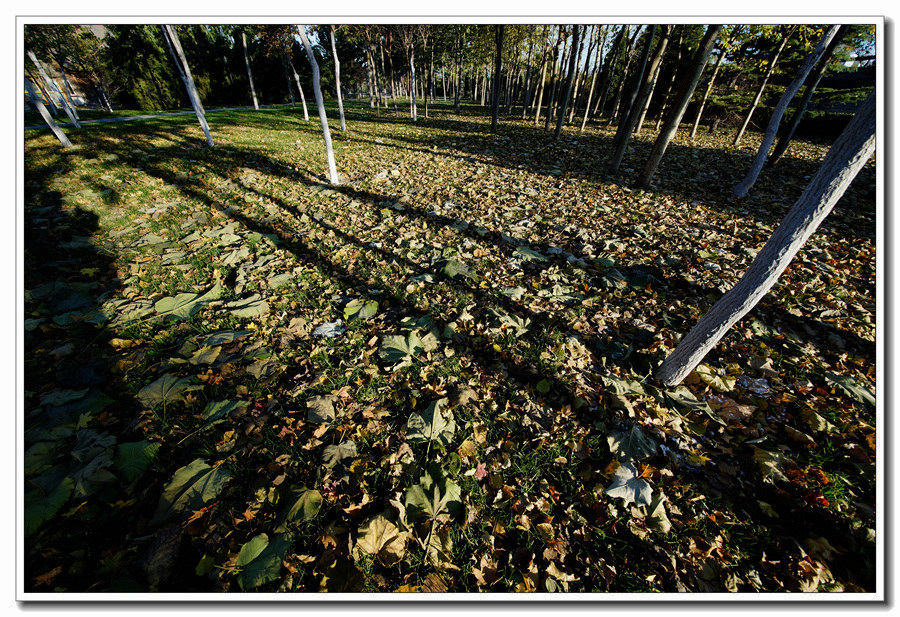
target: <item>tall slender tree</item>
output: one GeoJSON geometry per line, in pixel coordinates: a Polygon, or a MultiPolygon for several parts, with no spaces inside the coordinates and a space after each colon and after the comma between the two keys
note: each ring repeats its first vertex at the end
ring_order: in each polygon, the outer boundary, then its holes
{"type": "Polygon", "coordinates": [[[248,78],[254,107],[257,111],[259,108],[258,100],[253,78],[249,59],[247,42],[246,31],[242,30],[241,34],[243,46],[243,52],[248,78]]]}
{"type": "Polygon", "coordinates": [[[330,131],[326,114],[320,82],[320,71],[319,66],[305,30],[305,26],[298,24],[297,29],[306,52],[307,57],[312,67],[313,89],[322,128],[323,138],[325,146],[328,170],[329,174],[329,180],[332,185],[336,185],[340,184],[336,166],[330,131]]]}
{"type": "Polygon", "coordinates": [[[786,151],[789,144],[804,115],[809,103],[819,84],[831,60],[833,53],[842,40],[847,31],[848,26],[842,25],[823,54],[808,80],[803,96],[798,104],[791,120],[779,138],[773,151],[767,162],[767,166],[774,166],[781,158],[786,151]]]}
{"type": "MultiPolygon", "coordinates": [[[[644,108],[644,102],[648,97],[656,71],[664,56],[668,43],[671,30],[671,26],[665,25],[661,29],[658,43],[648,70],[645,73],[644,78],[638,86],[639,90],[626,118],[618,127],[614,142],[614,151],[610,166],[610,171],[616,173],[624,159],[631,137],[644,108]]],[[[657,26],[651,26],[651,31],[648,36],[647,46],[649,50],[657,26]]]]}
{"type": "Polygon", "coordinates": [[[651,153],[639,179],[639,184],[643,189],[648,187],[664,154],[670,142],[677,132],[682,118],[692,97],[722,26],[718,25],[709,25],[703,37],[693,58],[690,70],[686,75],[680,87],[678,95],[675,99],[675,104],[670,115],[667,119],[655,142],[651,153]]]}
{"type": "Polygon", "coordinates": [[[340,63],[337,52],[335,38],[335,34],[336,30],[334,25],[330,25],[330,34],[331,46],[335,70],[335,86],[340,118],[340,128],[342,132],[346,131],[346,127],[340,78],[340,63]]]}
{"type": "Polygon", "coordinates": [[[496,133],[498,122],[499,109],[502,61],[502,53],[505,24],[494,25],[495,33],[494,72],[492,98],[492,108],[491,131],[496,133]]]}
{"type": "Polygon", "coordinates": [[[309,116],[305,96],[300,80],[299,76],[293,63],[292,59],[288,55],[288,63],[290,67],[298,90],[300,95],[305,120],[309,122],[309,116]]]}
{"type": "Polygon", "coordinates": [[[733,142],[733,146],[737,146],[740,142],[750,122],[752,117],[762,98],[763,93],[776,67],[778,60],[786,46],[791,36],[796,29],[796,26],[784,27],[779,45],[775,48],[769,61],[767,69],[753,99],[750,107],[737,133],[733,142]]]}
{"type": "Polygon", "coordinates": [[[773,286],[804,244],[826,218],[852,181],[874,152],[876,145],[876,103],[874,91],[862,104],[852,120],[829,150],[822,164],[792,208],[734,287],[725,293],[678,344],[661,365],[656,374],[657,379],[668,387],[677,385],[694,369],[735,323],[750,311],[773,286]]]}
{"type": "Polygon", "coordinates": [[[728,47],[728,40],[721,45],[721,49],[703,96],[697,110],[696,117],[690,135],[692,141],[695,139],[696,133],[701,122],[703,112],[726,54],[728,47]]]}
{"type": "Polygon", "coordinates": [[[566,80],[565,92],[561,100],[561,107],[558,114],[554,138],[555,141],[560,137],[564,120],[565,120],[567,108],[572,91],[573,81],[579,54],[579,44],[580,28],[577,24],[573,26],[573,37],[569,62],[568,72],[566,80]]]}
{"type": "Polygon", "coordinates": [[[205,117],[205,113],[190,70],[176,31],[171,25],[163,25],[163,33],[169,50],[186,90],[208,145],[215,146],[209,126],[205,117]]]}
{"type": "Polygon", "coordinates": [[[41,97],[36,94],[34,89],[30,80],[26,77],[24,80],[25,88],[28,95],[29,99],[50,129],[60,142],[63,148],[69,148],[73,145],[68,138],[48,112],[44,105],[41,97]]]}
{"type": "Polygon", "coordinates": [[[825,32],[813,51],[806,57],[795,78],[787,87],[781,98],[772,113],[761,143],[750,169],[744,179],[735,187],[733,192],[736,197],[741,198],[745,196],[755,183],[766,161],[769,150],[775,138],[779,124],[787,108],[809,74],[839,30],[840,25],[833,25],[825,32]]]}

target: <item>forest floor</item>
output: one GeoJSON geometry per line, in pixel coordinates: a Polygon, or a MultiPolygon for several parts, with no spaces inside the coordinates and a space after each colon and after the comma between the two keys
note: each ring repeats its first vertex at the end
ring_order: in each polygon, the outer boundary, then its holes
{"type": "Polygon", "coordinates": [[[217,146],[207,149],[191,116],[68,131],[76,148],[63,152],[47,131],[25,134],[25,578],[28,591],[697,591],[875,591],[875,171],[871,161],[769,295],[724,339],[679,389],[661,390],[651,374],[675,343],[740,275],[814,172],[827,147],[801,142],[740,201],[729,196],[759,142],[757,133],[732,149],[730,130],[689,143],[683,131],[672,144],[650,192],[630,189],[651,146],[649,130],[636,140],[620,178],[604,172],[613,133],[608,128],[567,129],[559,142],[533,124],[507,118],[493,137],[485,110],[432,106],[433,118],[412,123],[404,106],[395,114],[350,103],[347,134],[332,130],[342,186],[328,187],[318,118],[306,122],[296,108],[218,113],[209,118],[217,146]]]}

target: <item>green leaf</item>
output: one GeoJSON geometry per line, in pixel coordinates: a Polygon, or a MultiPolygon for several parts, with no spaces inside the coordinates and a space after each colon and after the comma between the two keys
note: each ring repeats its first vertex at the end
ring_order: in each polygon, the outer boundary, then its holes
{"type": "Polygon", "coordinates": [[[611,453],[621,461],[638,461],[652,455],[656,452],[657,446],[655,442],[646,436],[638,425],[634,425],[630,431],[626,432],[613,432],[607,438],[611,453]]]}
{"type": "Polygon", "coordinates": [[[455,432],[456,427],[453,414],[449,411],[443,412],[449,399],[443,398],[432,402],[423,414],[412,413],[408,420],[406,438],[411,443],[422,443],[435,442],[446,448],[450,443],[455,432]]]}
{"type": "Polygon", "coordinates": [[[188,320],[201,308],[210,302],[220,297],[221,293],[221,284],[218,280],[210,290],[203,294],[191,293],[185,293],[179,294],[173,297],[166,297],[159,300],[155,303],[154,308],[157,314],[164,316],[172,316],[184,320],[188,320]]]}
{"type": "Polygon", "coordinates": [[[623,463],[618,468],[611,484],[604,492],[611,497],[624,499],[626,507],[629,503],[635,503],[639,505],[649,505],[651,502],[652,489],[649,483],[639,476],[636,468],[630,463],[623,463]]]}
{"type": "Polygon", "coordinates": [[[177,515],[196,510],[213,500],[221,491],[232,476],[227,470],[220,466],[212,467],[203,460],[198,458],[187,465],[177,470],[161,496],[156,512],[150,524],[157,524],[165,521],[177,515]]]}
{"type": "Polygon", "coordinates": [[[404,362],[424,352],[425,348],[417,332],[413,331],[406,338],[402,335],[389,335],[384,338],[379,349],[379,354],[382,359],[391,364],[395,364],[400,362],[404,362]]]}
{"type": "Polygon", "coordinates": [[[323,500],[321,493],[317,490],[312,490],[301,487],[299,496],[283,517],[282,526],[276,531],[283,530],[285,525],[295,522],[312,520],[318,513],[321,507],[323,500]]]}
{"type": "Polygon", "coordinates": [[[355,441],[349,440],[337,445],[331,445],[326,447],[323,454],[323,463],[328,469],[332,469],[341,461],[348,458],[354,458],[358,455],[355,441]]]}
{"type": "Polygon", "coordinates": [[[695,395],[685,386],[680,386],[672,390],[665,391],[665,396],[679,407],[687,411],[702,413],[714,421],[722,425],[727,425],[725,421],[712,411],[707,402],[697,399],[695,395]]]}
{"type": "Polygon", "coordinates": [[[289,534],[280,534],[270,543],[267,535],[263,533],[256,536],[242,546],[236,560],[236,566],[239,570],[237,576],[238,583],[242,590],[253,589],[267,583],[278,580],[281,571],[282,561],[290,548],[293,537],[289,534]]]}
{"type": "Polygon", "coordinates": [[[517,256],[528,261],[546,261],[549,259],[547,257],[538,252],[526,247],[521,246],[516,248],[515,252],[517,256]]]}
{"type": "Polygon", "coordinates": [[[448,516],[458,514],[462,509],[460,487],[448,478],[432,476],[431,472],[427,472],[420,479],[419,483],[408,489],[405,496],[408,512],[414,518],[425,518],[429,520],[450,518],[448,516]]]}
{"type": "Polygon", "coordinates": [[[269,312],[269,304],[258,294],[254,294],[246,298],[226,303],[225,307],[233,315],[240,318],[250,318],[260,316],[269,312]]]}
{"type": "Polygon", "coordinates": [[[202,413],[203,417],[205,421],[203,427],[204,429],[224,421],[236,411],[243,411],[249,406],[249,402],[238,400],[227,400],[223,401],[212,401],[207,404],[202,413]]]}
{"type": "Polygon", "coordinates": [[[147,470],[157,454],[161,444],[143,441],[121,443],[117,445],[116,455],[113,466],[119,473],[120,477],[128,483],[132,482],[140,476],[147,470]]]}
{"type": "Polygon", "coordinates": [[[73,479],[65,476],[54,489],[45,495],[41,489],[32,490],[25,494],[24,521],[24,532],[26,538],[38,530],[42,524],[54,516],[68,500],[74,489],[75,483],[73,479]]]}
{"type": "Polygon", "coordinates": [[[643,386],[639,381],[624,379],[610,373],[601,377],[605,386],[611,389],[616,395],[641,395],[645,394],[645,390],[643,386]]]}
{"type": "Polygon", "coordinates": [[[354,319],[363,320],[368,320],[376,315],[378,308],[378,302],[373,300],[365,301],[361,299],[353,299],[344,308],[343,314],[346,321],[350,321],[354,319]]]}
{"type": "Polygon", "coordinates": [[[184,395],[188,390],[190,386],[190,380],[186,378],[179,378],[173,374],[165,374],[139,391],[136,397],[144,404],[150,406],[177,401],[184,401],[184,395]]]}
{"type": "Polygon", "coordinates": [[[842,376],[827,372],[825,376],[828,381],[835,385],[847,395],[857,401],[866,404],[876,406],[876,400],[873,390],[860,384],[857,380],[849,376],[842,376]]]}

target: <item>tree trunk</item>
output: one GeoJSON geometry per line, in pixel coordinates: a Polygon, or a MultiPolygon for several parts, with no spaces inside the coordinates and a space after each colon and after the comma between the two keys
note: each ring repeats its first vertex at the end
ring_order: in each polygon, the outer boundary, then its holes
{"type": "Polygon", "coordinates": [[[579,44],[580,28],[577,24],[573,26],[574,30],[568,72],[566,80],[565,92],[561,100],[561,107],[558,114],[556,128],[553,140],[558,140],[561,134],[563,123],[565,119],[567,108],[572,91],[573,82],[580,48],[579,44]]]}
{"type": "Polygon", "coordinates": [[[690,73],[686,76],[680,88],[676,105],[656,139],[653,149],[639,180],[639,187],[644,188],[648,187],[658,166],[664,155],[670,141],[676,134],[683,116],[701,76],[722,25],[709,25],[705,34],[699,45],[692,64],[690,73]]]}
{"type": "Polygon", "coordinates": [[[496,132],[497,129],[500,97],[500,80],[502,64],[502,49],[505,25],[501,24],[495,26],[495,48],[494,71],[494,77],[492,97],[492,109],[491,132],[496,132]]]}
{"type": "Polygon", "coordinates": [[[415,53],[414,46],[409,46],[408,53],[410,72],[409,78],[410,90],[410,103],[411,117],[415,123],[417,120],[416,98],[415,53]]]}
{"type": "Polygon", "coordinates": [[[748,126],[755,111],[762,97],[765,88],[776,66],[778,60],[788,41],[790,36],[794,32],[792,27],[783,36],[779,46],[775,51],[761,83],[758,88],[750,108],[747,113],[743,122],[733,141],[733,146],[737,146],[740,142],[745,131],[748,126]]]}
{"type": "Polygon", "coordinates": [[[593,30],[587,33],[583,32],[579,44],[576,60],[576,70],[571,98],[571,103],[569,109],[569,116],[567,121],[571,124],[573,122],[581,87],[587,67],[587,59],[585,63],[585,70],[579,70],[579,64],[580,58],[585,46],[585,41],[588,41],[588,47],[585,55],[588,59],[592,50],[593,34],[593,30]]]}
{"type": "Polygon", "coordinates": [[[703,112],[724,58],[726,54],[724,46],[717,60],[706,89],[704,95],[698,108],[697,114],[690,135],[691,142],[695,139],[696,133],[701,122],[703,112]]]}
{"type": "Polygon", "coordinates": [[[64,65],[60,60],[59,65],[61,74],[71,108],[75,117],[80,121],[80,117],[77,110],[74,99],[75,93],[73,88],[67,76],[64,67],[64,65]]]}
{"type": "MultiPolygon", "coordinates": [[[[648,26],[647,35],[647,40],[638,65],[638,71],[632,88],[625,100],[625,104],[620,111],[618,122],[620,125],[625,122],[631,113],[640,90],[647,74],[647,69],[655,33],[655,26],[648,26]]],[[[637,114],[634,115],[636,120],[637,114]]]]}
{"type": "MultiPolygon", "coordinates": [[[[638,135],[640,134],[654,94],[662,68],[662,62],[656,68],[656,70],[650,72],[650,87],[637,121],[633,134],[638,135]]],[[[674,31],[671,27],[670,29],[670,33],[674,31]]]]}
{"type": "MultiPolygon", "coordinates": [[[[248,76],[252,98],[253,104],[255,109],[258,110],[259,108],[258,100],[252,75],[251,68],[249,61],[246,36],[246,32],[242,31],[243,52],[248,76]]],[[[288,89],[290,92],[290,83],[288,79],[288,89]]]]}
{"type": "Polygon", "coordinates": [[[622,25],[617,35],[614,39],[610,51],[607,55],[603,72],[604,76],[602,81],[601,94],[591,115],[602,117],[611,84],[616,62],[618,61],[619,53],[622,48],[622,39],[627,33],[629,26],[622,25]]]}
{"type": "Polygon", "coordinates": [[[616,90],[616,95],[614,99],[613,109],[608,119],[608,123],[616,122],[619,114],[622,98],[627,82],[629,71],[633,58],[634,47],[643,26],[639,26],[629,41],[626,51],[626,61],[623,70],[622,78],[616,90]]]}
{"type": "Polygon", "coordinates": [[[171,25],[164,25],[163,30],[168,47],[187,91],[188,96],[205,136],[208,146],[214,146],[214,144],[199,95],[197,91],[179,39],[177,33],[171,25]]]}
{"type": "Polygon", "coordinates": [[[288,70],[288,66],[287,62],[286,53],[282,50],[281,57],[281,61],[284,75],[286,82],[287,89],[289,96],[291,106],[296,105],[296,100],[294,96],[292,87],[291,80],[288,70]]]}
{"type": "Polygon", "coordinates": [[[676,59],[674,64],[671,78],[668,84],[655,126],[655,130],[659,131],[661,127],[673,88],[676,82],[683,52],[684,25],[680,27],[676,59]]]}
{"type": "Polygon", "coordinates": [[[320,84],[320,70],[311,46],[305,31],[304,26],[298,24],[297,29],[305,49],[307,56],[312,68],[313,90],[319,114],[325,146],[330,184],[335,185],[340,184],[336,166],[331,137],[320,84]]]}
{"type": "Polygon", "coordinates": [[[549,45],[545,42],[545,50],[542,58],[541,71],[541,75],[539,87],[539,93],[536,89],[536,99],[534,123],[536,127],[539,123],[545,88],[547,67],[550,60],[549,45]]]}
{"type": "MultiPolygon", "coordinates": [[[[671,30],[671,26],[665,25],[661,33],[659,41],[648,71],[646,72],[643,81],[637,85],[639,91],[624,122],[618,128],[614,142],[615,148],[610,165],[610,170],[613,174],[617,172],[625,156],[631,137],[644,108],[644,104],[649,95],[655,72],[658,68],[664,55],[668,43],[671,30]]],[[[648,52],[657,26],[651,26],[652,30],[649,34],[645,53],[648,52]]]]}
{"type": "Polygon", "coordinates": [[[45,122],[64,148],[73,147],[69,139],[50,115],[47,109],[44,105],[41,97],[36,94],[30,80],[26,77],[24,80],[25,88],[30,100],[34,105],[45,122]]]}
{"type": "Polygon", "coordinates": [[[554,51],[555,53],[554,63],[552,67],[549,85],[549,92],[550,96],[548,101],[547,112],[545,118],[544,131],[549,130],[549,124],[553,118],[560,78],[559,76],[564,64],[565,52],[568,45],[568,34],[565,39],[561,39],[563,35],[561,31],[560,39],[557,43],[557,46],[554,51]]]}
{"type": "Polygon", "coordinates": [[[54,103],[51,94],[45,88],[45,84],[42,84],[42,80],[35,78],[32,71],[26,66],[25,69],[29,76],[27,78],[32,85],[37,87],[41,96],[46,99],[50,114],[54,117],[58,115],[58,109],[54,103]]]}
{"type": "Polygon", "coordinates": [[[819,169],[783,221],[760,251],[736,285],[720,298],[709,312],[705,314],[662,363],[656,375],[657,379],[668,388],[677,385],[694,369],[735,323],[750,311],[774,285],[803,245],[828,215],[860,170],[875,151],[876,143],[876,97],[874,91],[860,107],[854,117],[830,149],[819,169]]]}
{"type": "Polygon", "coordinates": [[[840,25],[833,25],[823,36],[813,51],[804,61],[797,76],[789,85],[783,94],[770,119],[761,143],[750,169],[745,177],[734,189],[734,195],[739,198],[745,197],[756,181],[764,165],[781,120],[791,100],[800,88],[815,64],[823,54],[825,50],[838,31],[840,25]]]}
{"type": "Polygon", "coordinates": [[[842,26],[834,37],[811,75],[803,96],[794,114],[788,127],[780,137],[770,158],[767,163],[769,167],[774,166],[781,158],[786,151],[816,89],[826,70],[834,51],[846,32],[846,26],[842,26]]]}
{"type": "Polygon", "coordinates": [[[304,92],[301,85],[300,79],[295,67],[291,58],[289,56],[288,61],[292,71],[296,85],[300,94],[304,115],[304,120],[309,121],[308,111],[304,92]]]}
{"type": "Polygon", "coordinates": [[[330,26],[331,44],[335,69],[335,83],[340,119],[340,129],[342,132],[346,131],[346,127],[343,103],[340,79],[340,63],[336,49],[335,36],[335,30],[333,25],[330,26]]]}
{"type": "Polygon", "coordinates": [[[601,61],[602,48],[605,44],[607,33],[607,26],[604,26],[601,40],[599,40],[595,53],[591,81],[586,100],[583,119],[581,124],[580,131],[584,131],[590,112],[590,108],[598,74],[601,70],[601,61]]]}
{"type": "Polygon", "coordinates": [[[58,85],[50,78],[42,64],[38,60],[33,52],[27,51],[28,55],[37,68],[48,89],[48,94],[55,92],[59,95],[61,106],[69,118],[72,124],[77,128],[81,128],[80,122],[74,113],[65,97],[62,93],[58,85]]]}

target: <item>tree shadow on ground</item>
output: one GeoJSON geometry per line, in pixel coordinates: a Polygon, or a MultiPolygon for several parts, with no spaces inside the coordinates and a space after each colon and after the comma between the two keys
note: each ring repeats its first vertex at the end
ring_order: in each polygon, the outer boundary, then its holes
{"type": "MultiPolygon", "coordinates": [[[[799,496],[751,478],[747,462],[727,449],[719,451],[714,438],[709,437],[707,452],[717,460],[746,469],[748,473],[738,481],[738,487],[701,468],[688,468],[685,474],[703,490],[710,490],[728,497],[758,520],[768,520],[758,505],[746,501],[746,494],[762,497],[779,513],[781,521],[770,525],[777,537],[759,548],[770,559],[785,548],[780,543],[797,532],[801,535],[817,534],[831,539],[833,544],[852,548],[845,557],[839,557],[834,564],[848,578],[868,587],[871,570],[859,571],[852,561],[861,549],[848,523],[833,512],[812,506],[799,496]],[[806,523],[802,529],[792,528],[790,521],[801,515],[806,523]]],[[[361,277],[350,272],[283,222],[277,224],[254,215],[253,205],[247,197],[226,203],[211,195],[207,185],[177,177],[168,166],[142,161],[122,153],[123,161],[178,189],[184,197],[219,210],[254,231],[278,237],[280,246],[304,263],[316,266],[346,289],[365,295],[374,294],[398,315],[420,316],[423,310],[395,291],[394,282],[361,277]]],[[[212,150],[186,152],[175,146],[159,150],[156,159],[178,167],[188,165],[197,157],[223,181],[232,181],[240,170],[249,168],[287,182],[303,184],[312,189],[333,191],[370,208],[396,202],[393,198],[349,186],[329,188],[308,172],[304,173],[258,152],[221,145],[212,150]]],[[[490,343],[460,337],[450,341],[457,352],[466,355],[488,372],[500,373],[529,390],[539,379],[550,379],[552,384],[547,394],[538,396],[554,403],[586,395],[589,404],[579,417],[589,425],[594,420],[589,415],[603,409],[610,421],[627,425],[631,421],[609,407],[608,395],[595,376],[587,375],[587,380],[577,385],[545,373],[538,367],[507,357],[495,350],[490,343]]],[[[429,264],[421,264],[357,238],[328,221],[312,217],[313,222],[339,239],[340,243],[377,254],[379,258],[399,263],[411,272],[435,274],[438,281],[472,297],[483,314],[496,307],[532,319],[543,330],[557,330],[568,336],[581,336],[570,329],[564,321],[532,310],[503,296],[482,291],[463,281],[445,278],[429,264]]],[[[478,234],[467,222],[425,212],[407,203],[403,203],[404,213],[436,228],[451,228],[472,239],[493,244],[495,249],[506,255],[514,250],[516,244],[505,241],[499,233],[478,234]]],[[[660,270],[649,270],[643,265],[621,267],[628,278],[653,276],[658,281],[653,284],[671,293],[689,293],[703,297],[710,291],[660,270]]],[[[272,192],[265,192],[240,182],[244,195],[265,199],[277,205],[284,213],[299,216],[306,212],[272,192]]],[[[645,350],[637,349],[637,355],[626,362],[607,354],[608,365],[637,370],[653,359],[651,355],[639,356],[645,350]]],[[[653,554],[652,543],[643,542],[624,533],[621,540],[640,548],[649,560],[653,554]]],[[[602,341],[588,340],[589,347],[600,357],[604,352],[602,341]]],[[[610,295],[606,302],[639,302],[640,297],[616,298],[610,295]]],[[[776,314],[779,309],[763,304],[759,310],[776,314]]],[[[865,344],[853,341],[866,354],[871,351],[865,344]]],[[[614,327],[608,337],[613,338],[619,334],[614,327]]],[[[436,319],[436,325],[447,326],[446,322],[436,319]]],[[[811,324],[800,321],[799,327],[811,324]]]]}

